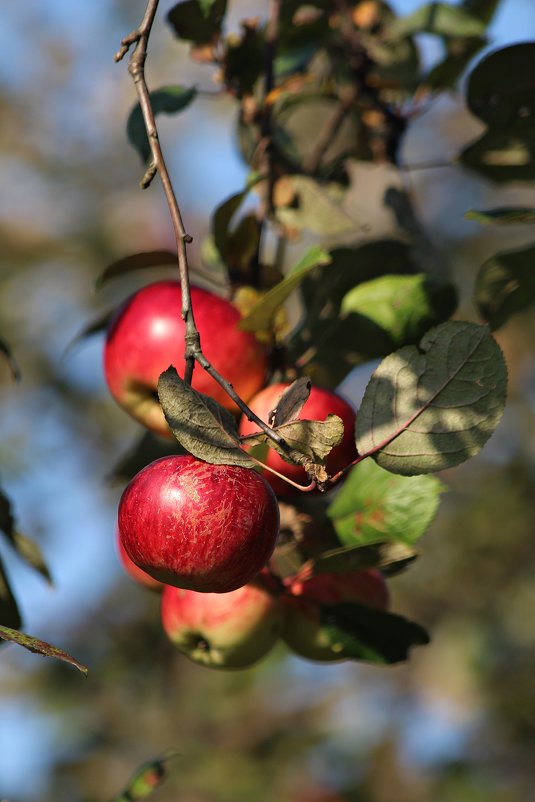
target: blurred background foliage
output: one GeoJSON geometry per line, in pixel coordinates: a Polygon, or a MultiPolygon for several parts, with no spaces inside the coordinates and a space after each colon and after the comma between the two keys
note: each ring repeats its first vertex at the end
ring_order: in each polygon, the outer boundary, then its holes
{"type": "MultiPolygon", "coordinates": [[[[94,293],[93,283],[106,265],[131,252],[172,247],[171,227],[158,185],[139,192],[140,159],[126,141],[125,126],[135,95],[125,68],[112,63],[120,38],[138,24],[144,4],[115,0],[98,3],[31,2],[5,6],[0,34],[0,94],[1,236],[0,337],[9,342],[22,372],[21,383],[13,386],[8,367],[0,366],[0,479],[13,504],[20,529],[38,541],[52,573],[54,588],[2,550],[28,631],[67,649],[91,668],[87,681],[69,667],[3,646],[0,655],[0,796],[12,802],[111,800],[141,762],[172,747],[178,751],[169,779],[154,795],[163,802],[276,802],[514,802],[535,799],[532,779],[535,732],[535,447],[535,327],[530,310],[513,318],[497,333],[510,365],[509,407],[497,433],[478,458],[440,476],[449,488],[415,565],[391,581],[395,610],[424,623],[432,633],[432,645],[415,651],[408,664],[384,670],[356,664],[316,665],[291,657],[282,646],[254,670],[228,674],[205,670],[175,653],[159,632],[158,600],[123,577],[115,555],[114,525],[121,484],[106,481],[118,460],[139,437],[139,429],[113,404],[103,384],[99,336],[70,347],[80,331],[140,283],[140,276],[125,277],[94,293]]],[[[460,317],[478,320],[471,298],[476,270],[490,255],[530,242],[530,227],[483,227],[462,217],[467,209],[534,205],[533,190],[512,183],[499,187],[460,166],[443,164],[484,131],[457,91],[446,94],[410,123],[400,159],[405,166],[439,163],[444,166],[402,171],[419,223],[461,291],[460,317]]],[[[189,230],[195,235],[191,262],[199,264],[199,247],[214,206],[243,187],[246,169],[235,152],[233,106],[229,100],[208,97],[177,119],[161,116],[161,133],[189,230]]],[[[154,29],[147,77],[155,87],[181,81],[211,90],[211,73],[191,60],[162,23],[154,29]]],[[[531,0],[502,0],[489,34],[494,45],[534,38],[535,12],[531,0]]],[[[265,4],[235,0],[230,9],[230,22],[265,12],[265,4]]],[[[367,205],[383,179],[369,164],[360,166],[367,205]]],[[[379,207],[373,233],[387,234],[392,222],[379,207]]],[[[437,57],[435,45],[424,35],[420,43],[430,66],[437,57]]],[[[392,7],[405,14],[419,4],[398,0],[392,7]]]]}

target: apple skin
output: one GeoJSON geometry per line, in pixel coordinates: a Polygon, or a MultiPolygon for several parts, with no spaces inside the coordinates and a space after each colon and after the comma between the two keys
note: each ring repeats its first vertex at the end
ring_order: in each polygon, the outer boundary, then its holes
{"type": "Polygon", "coordinates": [[[133,581],[147,589],[152,591],[161,592],[165,585],[152,577],[136,565],[129,557],[124,547],[120,537],[118,527],[116,533],[116,547],[119,560],[125,572],[133,581]]]}
{"type": "Polygon", "coordinates": [[[272,594],[259,582],[253,581],[232,592],[220,594],[202,593],[168,586],[164,588],[161,600],[161,619],[163,628],[172,643],[184,654],[196,663],[219,669],[241,669],[251,666],[267,654],[278,639],[283,625],[283,611],[280,598],[272,594]]]}
{"type": "Polygon", "coordinates": [[[279,508],[272,490],[259,473],[247,468],[225,465],[212,465],[188,455],[174,455],[156,460],[137,473],[124,490],[119,504],[118,525],[123,546],[131,560],[149,575],[163,583],[200,592],[225,593],[241,587],[258,574],[273,552],[279,530],[279,508]]]}
{"type": "MultiPolygon", "coordinates": [[[[344,436],[340,444],[334,448],[326,458],[326,468],[329,475],[333,475],[354,461],[358,456],[355,441],[355,426],[356,414],[349,402],[333,391],[313,386],[309,396],[299,415],[299,419],[325,420],[328,414],[338,415],[344,423],[344,436]]],[[[267,422],[269,414],[276,406],[281,394],[290,386],[287,382],[266,386],[248,402],[249,407],[258,417],[267,422]]],[[[263,461],[270,467],[302,486],[310,483],[305,471],[302,467],[285,462],[271,447],[263,461]]],[[[265,470],[263,474],[278,496],[283,496],[298,492],[290,484],[265,470]]],[[[239,426],[239,432],[241,436],[252,434],[258,431],[258,427],[243,414],[239,426]]]]}
{"type": "MultiPolygon", "coordinates": [[[[154,432],[165,437],[170,437],[171,433],[156,395],[158,378],[171,364],[182,374],[184,363],[184,348],[185,324],[181,316],[181,290],[179,281],[167,280],[150,284],[136,292],[117,310],[109,325],[104,348],[104,374],[112,396],[133,417],[154,432]]],[[[239,396],[248,401],[264,383],[267,363],[265,349],[252,334],[238,329],[240,313],[230,302],[201,288],[191,287],[192,306],[204,354],[218,372],[232,384],[239,396]]],[[[233,413],[239,409],[216,381],[198,365],[195,366],[192,383],[193,388],[212,397],[233,413]]]]}
{"type": "Polygon", "coordinates": [[[380,610],[387,610],[390,603],[390,595],[386,581],[380,571],[375,568],[345,573],[331,573],[319,574],[305,581],[287,581],[287,591],[282,598],[285,611],[285,618],[282,638],[292,651],[306,659],[324,662],[334,662],[343,659],[324,637],[321,628],[320,611],[317,605],[332,605],[343,602],[354,602],[380,610]]]}

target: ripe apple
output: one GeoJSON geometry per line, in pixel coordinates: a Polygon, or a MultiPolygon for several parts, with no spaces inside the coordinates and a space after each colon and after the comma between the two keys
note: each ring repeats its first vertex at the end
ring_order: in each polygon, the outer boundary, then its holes
{"type": "Polygon", "coordinates": [[[130,559],[123,545],[119,533],[118,528],[116,531],[116,545],[119,560],[126,574],[134,581],[138,584],[150,590],[161,591],[165,587],[163,583],[155,579],[140,568],[130,559]]]}
{"type": "MultiPolygon", "coordinates": [[[[181,290],[179,281],[165,280],[148,285],[132,295],[115,314],[108,329],[104,351],[104,370],[106,381],[113,396],[127,412],[154,432],[169,438],[170,432],[156,394],[158,378],[171,364],[181,373],[184,363],[184,347],[185,324],[181,316],[181,290]]],[[[218,372],[231,382],[240,397],[247,401],[264,384],[266,370],[266,354],[264,348],[251,333],[239,330],[240,313],[230,302],[198,287],[191,287],[192,306],[204,354],[218,372]]],[[[194,370],[192,385],[197,390],[213,397],[226,408],[236,413],[237,408],[225,391],[198,364],[194,370]]]]}
{"type": "Polygon", "coordinates": [[[272,594],[260,582],[254,581],[228,593],[202,593],[168,586],[164,588],[161,601],[161,619],[164,630],[175,646],[193,661],[213,668],[232,669],[245,668],[257,662],[272,648],[279,636],[282,628],[283,614],[280,598],[272,594]]]}
{"type": "Polygon", "coordinates": [[[164,583],[201,592],[224,593],[237,589],[252,579],[263,567],[273,552],[279,529],[279,508],[272,490],[258,472],[242,467],[208,464],[189,455],[173,455],[156,460],[137,473],[124,490],[119,506],[118,525],[122,542],[129,557],[141,568],[154,578],[164,583]]]}
{"type": "Polygon", "coordinates": [[[285,610],[285,619],[282,638],[294,652],[307,659],[327,662],[343,659],[327,639],[322,631],[319,605],[326,606],[344,602],[354,602],[381,610],[388,609],[390,600],[388,587],[382,574],[376,568],[345,573],[330,573],[320,574],[304,581],[288,581],[287,591],[282,598],[285,610]]]}
{"type": "MultiPolygon", "coordinates": [[[[299,416],[300,419],[325,420],[328,414],[338,415],[344,423],[344,436],[340,444],[334,448],[326,458],[326,470],[332,476],[358,458],[354,436],[356,413],[346,400],[333,391],[313,386],[309,396],[299,416]]],[[[289,384],[279,383],[265,387],[247,403],[258,417],[267,422],[269,414],[277,405],[279,398],[289,384]]],[[[270,467],[297,483],[305,485],[309,482],[305,471],[302,467],[285,462],[273,449],[269,448],[263,461],[270,467]]],[[[296,492],[293,487],[267,470],[263,474],[278,496],[282,496],[296,492]]],[[[243,414],[240,420],[239,431],[241,436],[252,434],[258,431],[258,427],[243,414]]]]}

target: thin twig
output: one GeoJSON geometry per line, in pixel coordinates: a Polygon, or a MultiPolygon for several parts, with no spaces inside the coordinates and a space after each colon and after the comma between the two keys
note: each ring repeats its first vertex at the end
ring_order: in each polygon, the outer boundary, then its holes
{"type": "MultiPolygon", "coordinates": [[[[132,46],[128,69],[134,81],[152,155],[151,163],[142,181],[150,183],[156,171],[159,175],[163,186],[176,238],[182,298],[182,317],[186,324],[185,343],[185,362],[184,381],[190,385],[196,361],[223,388],[249,420],[254,421],[265,434],[284,449],[288,449],[284,439],[275,432],[250,409],[238,395],[230,383],[224,379],[205,357],[201,349],[199,333],[195,323],[191,300],[188,263],[186,245],[192,241],[192,237],[186,233],[179,207],[161,148],[159,138],[144,71],[149,38],[160,0],[148,0],[144,16],[138,28],[132,32],[121,41],[121,47],[114,58],[117,62],[123,59],[132,46]]],[[[272,0],[272,5],[278,8],[281,0],[272,0]]]]}

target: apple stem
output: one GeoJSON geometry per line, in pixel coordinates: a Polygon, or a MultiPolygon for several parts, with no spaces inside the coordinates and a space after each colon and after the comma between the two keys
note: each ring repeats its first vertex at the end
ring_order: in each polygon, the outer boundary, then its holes
{"type": "Polygon", "coordinates": [[[266,470],[273,474],[285,482],[289,484],[301,492],[310,492],[316,489],[317,485],[315,480],[312,480],[309,485],[305,486],[299,484],[275,470],[255,457],[250,453],[244,451],[250,459],[251,459],[260,467],[264,470],[266,470]]]}

